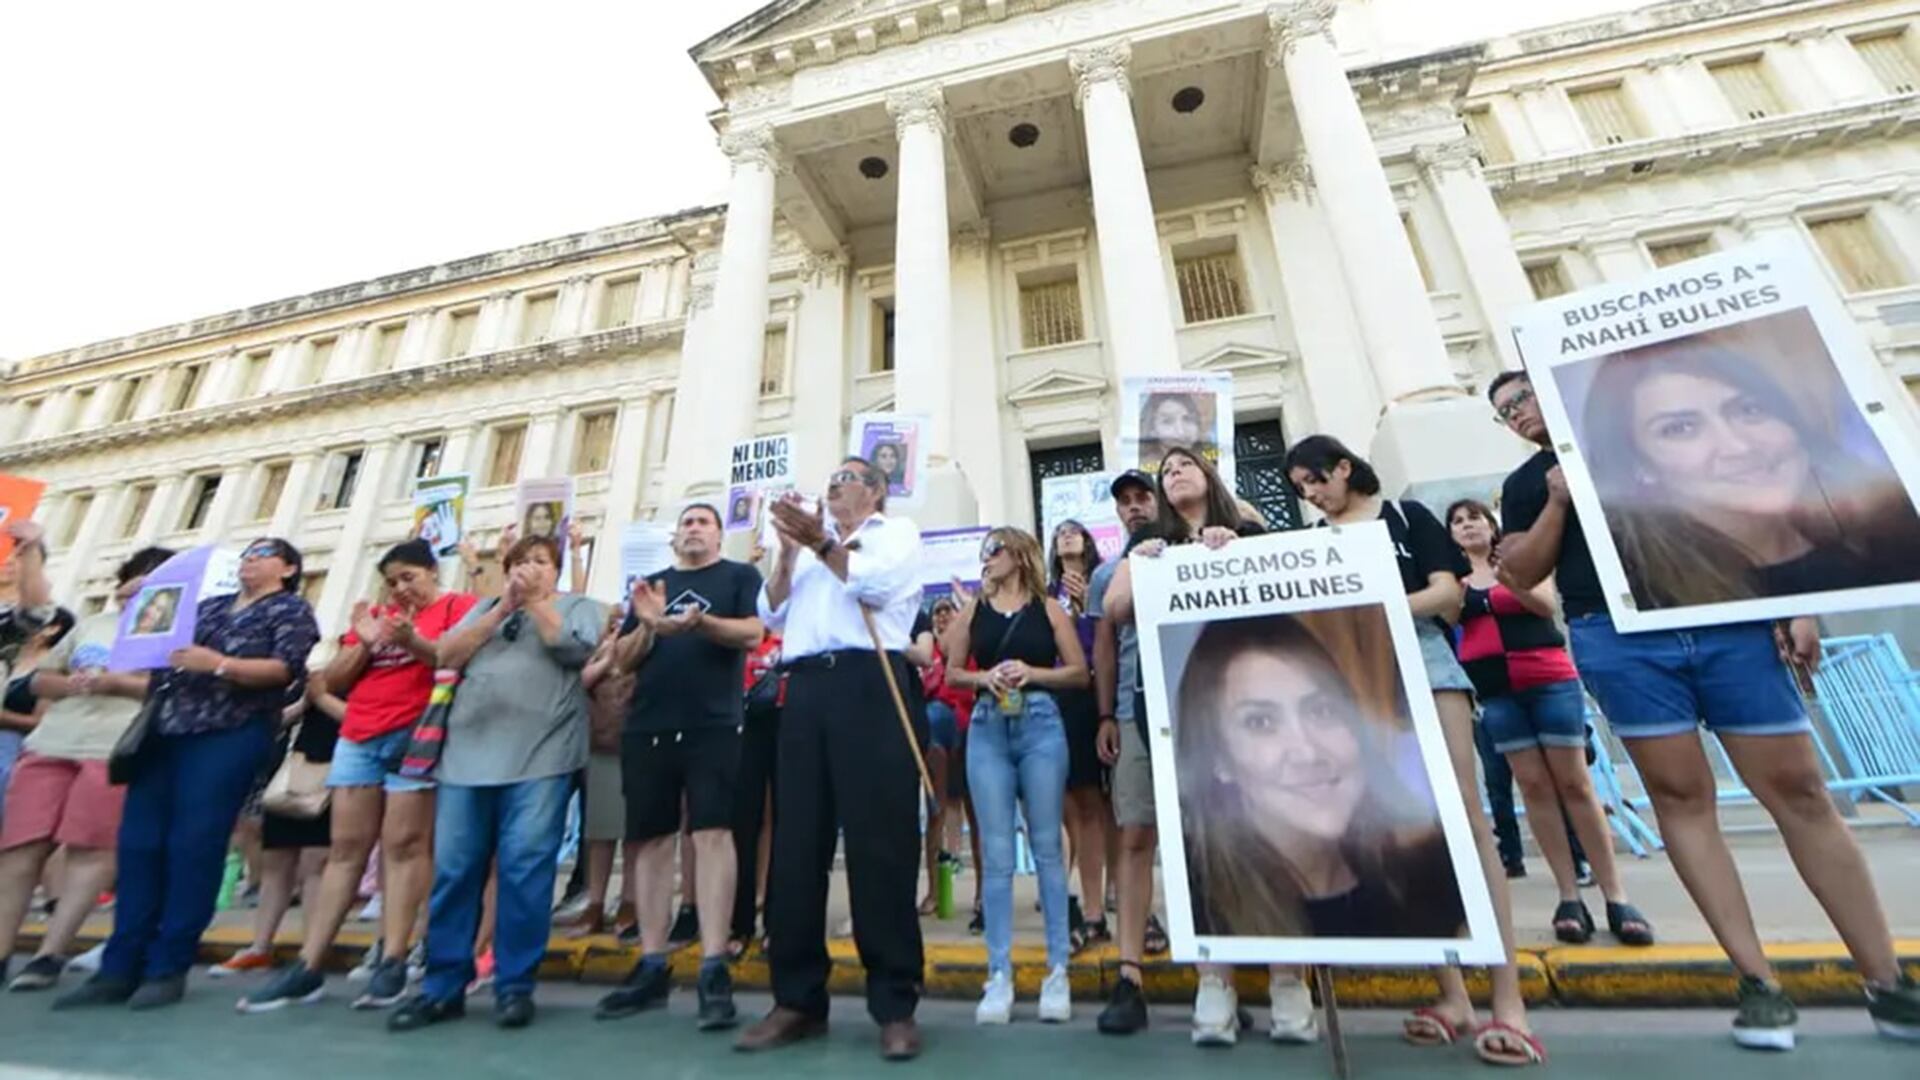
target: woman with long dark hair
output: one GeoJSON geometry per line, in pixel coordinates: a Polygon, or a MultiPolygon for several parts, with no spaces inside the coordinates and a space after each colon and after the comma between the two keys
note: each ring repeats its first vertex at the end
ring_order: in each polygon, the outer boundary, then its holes
{"type": "MultiPolygon", "coordinates": [[[[1104,773],[1097,746],[1099,711],[1091,689],[1062,691],[1059,698],[1067,733],[1069,756],[1065,817],[1069,843],[1069,861],[1078,869],[1080,896],[1069,894],[1069,930],[1076,950],[1111,939],[1105,917],[1106,875],[1109,853],[1117,842],[1117,825],[1105,790],[1104,773]]],[[[1092,663],[1096,619],[1089,614],[1088,584],[1102,559],[1094,537],[1081,522],[1069,519],[1054,528],[1048,577],[1049,593],[1074,622],[1084,655],[1092,663]]]]}

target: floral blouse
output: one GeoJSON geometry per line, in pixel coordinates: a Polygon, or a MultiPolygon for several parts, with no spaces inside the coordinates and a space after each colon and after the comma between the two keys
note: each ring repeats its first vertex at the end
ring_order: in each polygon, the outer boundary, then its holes
{"type": "Polygon", "coordinates": [[[231,730],[251,722],[275,718],[306,677],[306,661],[320,635],[310,605],[295,593],[279,592],[262,598],[235,612],[236,597],[228,594],[199,601],[193,642],[235,659],[277,659],[285,663],[292,678],[285,686],[243,687],[210,674],[189,673],[170,668],[159,671],[151,693],[160,704],[156,727],[162,734],[177,735],[231,730]]]}

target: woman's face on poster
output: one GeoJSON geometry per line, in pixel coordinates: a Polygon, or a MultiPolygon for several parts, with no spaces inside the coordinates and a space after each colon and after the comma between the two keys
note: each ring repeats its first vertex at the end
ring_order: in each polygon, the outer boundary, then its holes
{"type": "Polygon", "coordinates": [[[1663,489],[1678,508],[1781,516],[1794,508],[1810,478],[1811,464],[1807,449],[1795,428],[1751,395],[1730,383],[1689,373],[1672,372],[1652,375],[1639,382],[1632,399],[1634,440],[1642,471],[1641,480],[1663,489]]]}
{"type": "Polygon", "coordinates": [[[550,505],[546,503],[533,503],[527,510],[524,533],[529,536],[551,537],[555,535],[556,521],[554,513],[550,505]]]}
{"type": "Polygon", "coordinates": [[[899,477],[901,461],[899,447],[889,443],[884,443],[877,446],[874,451],[873,464],[891,479],[899,477]]]}
{"type": "Polygon", "coordinates": [[[175,606],[173,600],[174,594],[170,592],[158,592],[151,597],[140,613],[135,630],[140,633],[155,633],[166,629],[171,623],[171,617],[175,606]]]}
{"type": "Polygon", "coordinates": [[[1178,445],[1195,445],[1202,438],[1201,421],[1196,404],[1183,397],[1164,397],[1151,403],[1146,425],[1148,437],[1164,443],[1178,445]]]}
{"type": "Polygon", "coordinates": [[[1252,812],[1262,819],[1316,839],[1332,841],[1344,836],[1366,791],[1361,744],[1355,730],[1356,706],[1337,680],[1326,677],[1302,659],[1265,652],[1245,652],[1228,664],[1221,696],[1220,778],[1238,788],[1252,812]]]}

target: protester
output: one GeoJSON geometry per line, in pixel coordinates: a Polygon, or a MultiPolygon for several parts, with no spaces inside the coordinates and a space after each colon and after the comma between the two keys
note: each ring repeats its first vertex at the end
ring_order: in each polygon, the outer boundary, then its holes
{"type": "Polygon", "coordinates": [[[742,1050],[769,1049],[824,1034],[830,1001],[827,992],[826,903],[836,830],[843,832],[855,938],[866,973],[869,1014],[881,1025],[880,1050],[887,1060],[917,1057],[922,1041],[914,1018],[925,961],[915,903],[918,780],[913,742],[923,742],[924,716],[910,716],[903,731],[901,689],[911,675],[902,652],[920,604],[918,528],[910,520],[886,516],[886,479],[871,463],[853,456],[833,471],[821,506],[813,510],[794,494],[774,502],[771,513],[781,543],[774,570],[761,592],[758,611],[767,625],[782,632],[789,691],[781,722],[777,767],[774,853],[769,912],[774,1009],[735,1044],[742,1050]]]}
{"type": "Polygon", "coordinates": [[[722,558],[723,522],[718,508],[698,502],[680,512],[673,542],[675,565],[637,584],[615,655],[619,669],[638,673],[622,743],[622,770],[627,806],[626,840],[636,846],[634,895],[641,931],[642,955],[621,988],[602,998],[596,1015],[611,1019],[665,1004],[672,987],[668,938],[673,910],[675,853],[684,818],[699,869],[694,881],[702,950],[698,981],[698,1026],[702,1031],[731,1027],[737,1021],[727,953],[737,868],[732,831],[744,712],[741,688],[746,655],[760,643],[764,631],[756,606],[762,577],[752,565],[722,558]]]}
{"type": "MultiPolygon", "coordinates": [[[[1715,778],[1697,734],[1703,724],[1715,734],[1737,772],[1777,825],[1796,867],[1845,941],[1866,986],[1869,1013],[1883,1035],[1920,1040],[1920,986],[1899,967],[1884,912],[1861,851],[1827,795],[1804,706],[1766,622],[1623,634],[1614,628],[1604,593],[1530,380],[1524,372],[1507,372],[1492,380],[1488,393],[1498,418],[1515,434],[1541,448],[1503,483],[1503,539],[1497,548],[1501,580],[1514,590],[1529,589],[1553,577],[1569,624],[1573,657],[1581,676],[1627,748],[1651,798],[1668,852],[1683,883],[1741,977],[1734,1037],[1739,1046],[1762,1049],[1792,1049],[1797,1012],[1774,977],[1717,816],[1715,778]]],[[[1787,636],[1795,662],[1817,667],[1821,651],[1815,619],[1792,619],[1787,636]]]]}
{"type": "MultiPolygon", "coordinates": [[[[943,596],[934,602],[926,618],[932,642],[930,654],[920,672],[928,722],[928,743],[923,749],[936,796],[928,800],[925,847],[929,889],[918,910],[923,917],[937,913],[940,867],[952,863],[958,870],[958,859],[945,845],[952,822],[959,820],[971,824],[973,811],[970,802],[955,816],[950,805],[956,801],[966,802],[964,782],[957,776],[965,766],[959,750],[965,728],[969,724],[975,695],[947,679],[947,656],[940,643],[954,621],[958,608],[955,597],[943,596]]],[[[976,872],[974,909],[984,932],[984,915],[980,913],[980,880],[976,872]]],[[[971,837],[976,854],[974,866],[979,867],[977,827],[971,837]]]]}
{"type": "MultiPolygon", "coordinates": [[[[65,638],[75,625],[75,616],[67,608],[55,608],[46,623],[23,643],[13,658],[14,675],[0,679],[0,792],[4,790],[10,779],[26,738],[39,722],[39,702],[32,690],[31,671],[65,638]]],[[[0,809],[0,822],[4,822],[4,812],[0,809]]]]}
{"type": "Polygon", "coordinates": [[[590,742],[582,828],[585,900],[579,921],[570,932],[574,936],[587,936],[632,926],[635,920],[631,899],[636,878],[631,849],[625,845],[627,808],[621,773],[621,735],[632,698],[635,676],[618,668],[615,652],[624,611],[617,605],[609,610],[599,647],[582,671],[582,681],[589,695],[590,742]],[[610,921],[606,907],[617,851],[627,853],[623,868],[623,895],[610,921]]]}
{"type": "Polygon", "coordinates": [[[991,530],[981,544],[982,587],[955,618],[944,642],[949,682],[977,691],[968,754],[969,787],[981,826],[988,978],[975,1018],[981,1024],[1007,1024],[1014,1002],[1011,954],[1016,800],[1023,817],[1039,878],[1048,968],[1040,993],[1039,1016],[1043,1022],[1066,1022],[1071,1016],[1066,872],[1061,853],[1062,809],[1068,773],[1067,735],[1056,693],[1085,687],[1089,674],[1073,619],[1047,594],[1038,541],[1021,530],[1003,527],[991,530]],[[971,668],[956,660],[971,657],[971,668]]]}
{"type": "Polygon", "coordinates": [[[497,908],[493,938],[495,1023],[502,1028],[523,1028],[534,1019],[534,978],[548,942],[558,852],[574,775],[588,758],[588,708],[580,673],[599,640],[600,606],[581,595],[556,593],[561,553],[552,538],[530,535],[516,542],[504,560],[509,582],[502,597],[477,603],[437,644],[435,667],[463,672],[448,720],[444,750],[438,765],[433,858],[434,873],[427,934],[427,971],[419,992],[389,1016],[389,1030],[407,1031],[464,1016],[464,990],[473,979],[483,894],[497,862],[497,908]]]}
{"type": "Polygon", "coordinates": [[[13,554],[0,563],[0,687],[11,679],[17,654],[31,636],[55,616],[51,587],[45,571],[46,550],[41,526],[29,520],[13,520],[4,525],[15,544],[13,554]]]}
{"type": "Polygon", "coordinates": [[[382,865],[381,934],[368,954],[373,961],[365,989],[352,1003],[354,1008],[383,1008],[397,1003],[406,992],[408,955],[417,918],[432,879],[431,842],[435,798],[432,782],[404,777],[396,771],[414,725],[426,708],[433,683],[436,643],[476,605],[474,596],[440,589],[436,559],[429,544],[415,540],[398,544],[383,555],[378,567],[386,587],[387,605],[356,604],[340,647],[323,674],[323,701],[344,694],[344,709],[328,772],[332,822],[329,850],[320,890],[305,895],[305,937],[299,959],[238,1004],[244,1012],[268,1011],[292,1003],[317,1002],[324,992],[323,965],[358,890],[362,870],[377,843],[382,865]]]}
{"type": "MultiPolygon", "coordinates": [[[[1075,950],[1110,940],[1105,910],[1109,853],[1117,841],[1117,829],[1107,794],[1105,770],[1098,753],[1099,708],[1090,682],[1087,687],[1064,690],[1056,694],[1065,723],[1070,758],[1064,814],[1070,847],[1069,859],[1078,869],[1080,896],[1069,893],[1069,931],[1075,950]],[[1079,898],[1085,897],[1085,912],[1079,898]]],[[[1054,529],[1048,579],[1049,593],[1073,619],[1084,657],[1092,665],[1096,620],[1089,612],[1089,582],[1102,561],[1092,533],[1079,521],[1067,520],[1054,529]]]]}
{"type": "MultiPolygon", "coordinates": [[[[48,706],[28,738],[5,793],[6,812],[0,819],[0,982],[35,889],[56,847],[64,851],[61,893],[38,949],[7,986],[12,992],[46,989],[56,985],[80,927],[115,880],[114,847],[126,790],[109,784],[105,758],[138,711],[147,687],[146,672],[110,673],[105,666],[121,619],[118,610],[106,610],[83,619],[37,666],[32,674],[31,691],[48,706]]],[[[169,549],[150,547],[134,552],[115,572],[114,608],[121,606],[137,593],[146,575],[173,555],[169,549]]]]}
{"type": "Polygon", "coordinates": [[[305,684],[306,660],[319,636],[312,611],[299,592],[303,556],[287,541],[271,537],[247,545],[238,568],[240,593],[203,598],[197,605],[193,644],[173,651],[170,666],[153,677],[148,702],[153,724],[139,751],[137,771],[127,791],[117,850],[118,880],[114,927],[97,974],[55,1002],[55,1008],[118,1004],[146,1010],[179,1002],[202,935],[212,918],[231,831],[260,766],[270,752],[284,701],[305,684]]]}
{"type": "MultiPolygon", "coordinates": [[[[733,823],[736,870],[735,897],[728,946],[729,957],[736,960],[743,957],[755,936],[765,909],[771,855],[772,829],[771,815],[780,711],[784,705],[785,677],[781,672],[782,640],[779,634],[768,632],[747,660],[743,677],[745,714],[733,823]]],[[[756,544],[756,567],[764,562],[756,544]]]]}
{"type": "Polygon", "coordinates": [[[1500,533],[1488,506],[1473,500],[1459,500],[1446,513],[1450,536],[1470,561],[1471,573],[1460,579],[1465,592],[1458,658],[1474,685],[1482,710],[1479,722],[1519,783],[1534,835],[1559,890],[1560,902],[1551,921],[1558,940],[1581,945],[1593,936],[1594,920],[1580,897],[1575,855],[1567,841],[1567,821],[1581,837],[1581,844],[1605,899],[1608,928],[1624,945],[1653,945],[1652,925],[1629,901],[1618,872],[1607,821],[1587,768],[1585,696],[1554,619],[1558,612],[1550,582],[1542,582],[1531,589],[1514,590],[1498,580],[1492,557],[1500,533]]]}

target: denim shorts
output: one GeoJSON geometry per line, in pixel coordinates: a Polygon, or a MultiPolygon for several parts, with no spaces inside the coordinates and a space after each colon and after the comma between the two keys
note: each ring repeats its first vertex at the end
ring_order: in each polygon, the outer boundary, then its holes
{"type": "Polygon", "coordinates": [[[1616,734],[1624,739],[1660,737],[1692,732],[1703,723],[1712,732],[1746,735],[1782,735],[1812,731],[1802,699],[1778,653],[1769,623],[1746,623],[1681,630],[1621,634],[1607,614],[1580,615],[1568,623],[1575,666],[1616,734]]]}
{"type": "Polygon", "coordinates": [[[1584,749],[1586,744],[1585,697],[1578,679],[1568,679],[1482,700],[1480,721],[1496,750],[1503,754],[1536,747],[1562,747],[1584,749]]]}
{"type": "Polygon", "coordinates": [[[958,719],[954,707],[943,701],[927,701],[926,708],[929,732],[929,746],[949,751],[956,749],[959,739],[958,719]]]}
{"type": "Polygon", "coordinates": [[[1456,657],[1450,637],[1433,618],[1414,618],[1418,639],[1431,690],[1436,692],[1453,690],[1473,694],[1473,684],[1456,657]]]}
{"type": "Polygon", "coordinates": [[[351,741],[343,736],[337,740],[327,780],[328,787],[382,787],[389,793],[429,791],[436,785],[430,780],[418,780],[402,776],[395,771],[411,737],[411,727],[401,729],[361,742],[351,741]]]}

